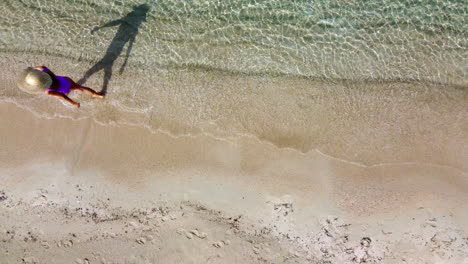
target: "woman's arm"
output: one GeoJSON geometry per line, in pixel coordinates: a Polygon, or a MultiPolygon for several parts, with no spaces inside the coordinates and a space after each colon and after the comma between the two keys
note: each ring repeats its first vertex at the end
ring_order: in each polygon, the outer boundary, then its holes
{"type": "Polygon", "coordinates": [[[32,68],[38,70],[48,73],[53,79],[56,79],[56,75],[49,69],[45,66],[39,66],[32,68]]]}

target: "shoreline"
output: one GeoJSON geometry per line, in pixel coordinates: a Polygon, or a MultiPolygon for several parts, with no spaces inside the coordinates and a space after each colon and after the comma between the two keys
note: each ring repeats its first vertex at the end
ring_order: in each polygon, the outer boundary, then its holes
{"type": "MultiPolygon", "coordinates": [[[[304,80],[231,76],[202,73],[152,73],[148,71],[134,71],[131,67],[123,74],[112,79],[112,89],[105,100],[94,100],[84,96],[71,94],[84,104],[78,112],[46,97],[40,98],[24,94],[14,87],[13,77],[19,70],[20,64],[15,64],[0,74],[3,80],[0,84],[0,101],[14,103],[46,118],[67,117],[74,119],[91,118],[99,123],[107,125],[132,125],[146,128],[154,133],[164,132],[175,137],[204,135],[216,138],[236,141],[247,136],[287,149],[293,149],[305,154],[316,150],[328,156],[366,166],[373,166],[379,164],[417,163],[451,167],[466,172],[467,167],[464,157],[467,150],[459,143],[466,140],[462,121],[468,117],[468,113],[464,107],[467,95],[464,91],[453,87],[428,86],[424,84],[407,84],[399,83],[380,85],[363,83],[352,85],[335,84],[304,80]]],[[[38,61],[51,62],[51,69],[60,68],[64,75],[77,71],[69,65],[53,63],[53,59],[36,56],[24,58],[20,56],[23,64],[38,61]]],[[[94,88],[99,87],[102,76],[98,75],[90,79],[87,85],[94,88]]],[[[71,77],[80,78],[74,73],[71,77]]]]}
{"type": "MultiPolygon", "coordinates": [[[[154,239],[162,229],[166,240],[175,235],[173,248],[194,247],[203,250],[205,259],[221,250],[224,262],[235,262],[239,256],[225,252],[238,247],[253,264],[263,259],[283,257],[293,258],[299,263],[327,259],[315,242],[335,253],[334,261],[344,261],[354,254],[374,261],[387,260],[401,261],[403,255],[408,259],[422,257],[407,248],[420,248],[426,260],[444,260],[449,252],[456,259],[468,246],[460,244],[445,247],[439,252],[430,252],[430,247],[420,245],[421,241],[430,241],[434,234],[449,234],[462,240],[468,231],[465,221],[468,208],[456,202],[467,199],[468,183],[465,175],[441,168],[428,168],[423,166],[363,168],[326,158],[316,153],[303,154],[246,138],[233,143],[204,136],[174,138],[162,133],[152,133],[144,128],[125,126],[102,126],[90,120],[42,119],[10,103],[0,103],[0,118],[10,125],[2,129],[0,137],[5,141],[1,155],[1,179],[4,184],[1,191],[7,200],[0,202],[0,219],[5,224],[2,228],[8,231],[21,219],[26,225],[16,225],[18,236],[6,244],[8,251],[21,246],[23,238],[28,242],[28,252],[7,254],[7,260],[18,260],[23,257],[44,258],[42,244],[28,241],[27,227],[32,225],[37,230],[31,231],[48,244],[48,251],[59,261],[74,260],[79,252],[95,260],[100,260],[93,252],[97,250],[108,260],[113,258],[101,250],[109,241],[128,241],[110,250],[117,256],[115,250],[142,245],[147,250],[154,247],[165,248],[163,240],[154,239]],[[70,233],[59,231],[47,231],[36,215],[43,215],[45,219],[53,219],[80,233],[80,239],[71,238],[72,246],[64,246],[70,233]],[[232,219],[242,216],[235,235],[229,235],[230,245],[212,246],[219,240],[210,226],[212,221],[219,223],[219,229],[232,232],[232,219]],[[135,212],[165,207],[178,219],[187,213],[189,219],[169,221],[171,216],[158,213],[153,220],[147,219],[148,213],[131,216],[135,212]],[[109,228],[121,228],[127,225],[133,230],[113,238],[109,228]],[[194,240],[193,228],[206,233],[209,239],[194,240]],[[324,225],[334,231],[335,240],[326,240],[327,235],[322,233],[324,225]],[[91,229],[102,238],[94,239],[81,231],[91,229]],[[374,243],[370,246],[362,247],[364,237],[369,237],[374,243]],[[351,255],[345,252],[345,243],[354,248],[351,255]],[[398,248],[401,239],[406,239],[406,248],[398,248]],[[145,237],[145,227],[151,229],[151,238],[145,237]],[[129,225],[137,218],[138,228],[129,225]],[[280,255],[269,255],[268,251],[276,251],[280,255]],[[348,242],[342,241],[344,235],[350,237],[348,242]],[[412,234],[414,238],[408,238],[405,232],[412,234]],[[362,250],[370,254],[359,255],[362,250]],[[188,228],[187,223],[197,223],[188,228]]],[[[150,261],[152,255],[143,251],[135,255],[150,261]]],[[[194,255],[181,253],[179,257],[196,261],[194,255]]],[[[164,258],[168,261],[174,261],[170,254],[164,258]]]]}
{"type": "Polygon", "coordinates": [[[305,154],[291,149],[277,147],[267,142],[263,142],[253,138],[243,138],[236,140],[223,140],[204,135],[174,137],[165,133],[152,132],[143,127],[119,125],[115,126],[106,126],[96,123],[92,119],[74,120],[61,118],[47,119],[38,118],[28,111],[10,103],[1,103],[2,120],[13,125],[2,131],[2,137],[5,141],[2,162],[2,167],[20,166],[23,162],[32,163],[43,161],[61,165],[71,177],[81,171],[95,171],[112,181],[133,181],[136,173],[144,181],[151,181],[151,177],[160,177],[167,178],[164,173],[176,174],[183,170],[194,169],[199,174],[211,174],[205,177],[210,180],[222,177],[216,175],[231,175],[221,179],[237,185],[241,188],[262,187],[266,193],[285,193],[303,191],[296,195],[306,197],[308,192],[322,190],[330,195],[333,188],[329,186],[329,182],[351,179],[353,174],[359,175],[360,179],[369,179],[365,184],[373,184],[373,180],[382,180],[393,181],[402,178],[397,174],[420,173],[428,174],[426,181],[450,180],[456,187],[466,191],[466,173],[452,168],[422,164],[386,164],[382,166],[364,166],[332,157],[325,154],[313,151],[305,154]],[[294,175],[296,182],[292,186],[276,185],[273,182],[281,182],[286,175],[294,175]],[[382,175],[372,180],[372,175],[382,175]],[[265,182],[263,178],[268,178],[270,182],[265,182]],[[37,131],[32,136],[30,131],[37,131]],[[151,176],[155,171],[157,176],[151,176]]]}
{"type": "Polygon", "coordinates": [[[462,1],[437,1],[428,5],[420,1],[156,1],[63,1],[59,6],[55,2],[6,0],[1,6],[0,73],[0,263],[25,264],[236,263],[257,264],[366,263],[468,263],[468,203],[468,153],[468,85],[466,61],[466,18],[462,1]],[[16,88],[16,77],[25,67],[41,65],[48,67],[58,76],[65,76],[106,95],[104,101],[75,91],[68,96],[81,104],[80,110],[49,96],[28,94],[16,88]]]}

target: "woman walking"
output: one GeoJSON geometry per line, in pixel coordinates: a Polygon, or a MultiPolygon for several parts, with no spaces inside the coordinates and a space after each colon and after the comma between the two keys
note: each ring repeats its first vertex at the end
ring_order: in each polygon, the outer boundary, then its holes
{"type": "Polygon", "coordinates": [[[36,94],[44,92],[46,94],[68,102],[79,109],[80,103],[74,101],[67,96],[72,91],[79,91],[90,95],[94,97],[102,98],[105,96],[90,88],[82,86],[74,82],[71,78],[64,76],[56,76],[51,70],[44,66],[38,66],[33,68],[29,67],[22,72],[19,77],[17,83],[19,88],[24,91],[32,94],[36,94]]]}

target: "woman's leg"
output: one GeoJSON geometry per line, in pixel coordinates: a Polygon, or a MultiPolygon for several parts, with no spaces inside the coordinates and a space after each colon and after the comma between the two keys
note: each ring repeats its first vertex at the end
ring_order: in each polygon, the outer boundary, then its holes
{"type": "Polygon", "coordinates": [[[64,100],[78,108],[80,108],[80,104],[74,101],[66,95],[58,92],[51,91],[47,91],[47,94],[55,97],[59,99],[64,100]]]}
{"type": "Polygon", "coordinates": [[[90,88],[82,86],[73,86],[72,85],[71,90],[75,91],[79,91],[89,95],[93,95],[91,96],[96,97],[102,98],[105,96],[97,92],[90,88]]]}
{"type": "Polygon", "coordinates": [[[97,97],[102,98],[105,96],[97,92],[90,88],[82,86],[76,83],[70,78],[67,77],[67,81],[68,79],[71,83],[71,87],[70,89],[74,91],[78,91],[94,96],[92,97],[97,97]]]}

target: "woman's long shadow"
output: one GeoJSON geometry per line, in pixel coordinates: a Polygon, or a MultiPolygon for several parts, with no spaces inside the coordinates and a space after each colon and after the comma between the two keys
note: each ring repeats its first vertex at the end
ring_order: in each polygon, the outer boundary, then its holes
{"type": "Polygon", "coordinates": [[[85,73],[85,75],[77,82],[82,85],[90,76],[101,70],[104,70],[104,78],[103,87],[100,93],[105,95],[107,92],[108,85],[111,78],[113,65],[116,60],[121,54],[126,43],[129,42],[129,45],[127,49],[125,60],[120,69],[119,73],[122,74],[124,70],[131,52],[134,42],[140,26],[146,19],[147,14],[150,8],[147,4],[143,4],[134,8],[132,12],[129,13],[123,18],[109,22],[99,27],[95,27],[91,32],[92,34],[98,30],[106,27],[119,26],[118,30],[116,34],[108,48],[104,57],[85,73]]]}

